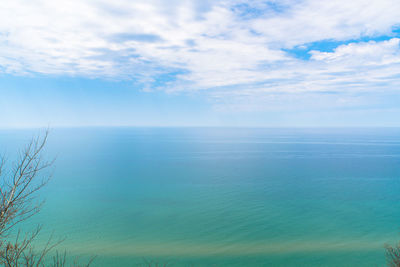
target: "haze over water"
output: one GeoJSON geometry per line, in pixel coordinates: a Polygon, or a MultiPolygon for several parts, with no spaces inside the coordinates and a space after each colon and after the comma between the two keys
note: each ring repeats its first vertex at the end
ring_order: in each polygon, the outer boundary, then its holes
{"type": "MultiPolygon", "coordinates": [[[[73,128],[51,130],[47,151],[48,157],[57,156],[54,177],[42,193],[47,201],[41,213],[29,221],[29,225],[43,223],[42,241],[52,232],[57,236],[68,238],[61,246],[75,255],[98,255],[94,266],[131,266],[148,261],[170,262],[174,266],[375,266],[385,264],[384,243],[395,244],[400,238],[400,129],[390,128],[337,129],[333,128],[318,129],[185,128],[73,128]]],[[[22,148],[38,130],[0,130],[0,151],[9,154],[9,160],[14,159],[16,148],[22,148]]]]}

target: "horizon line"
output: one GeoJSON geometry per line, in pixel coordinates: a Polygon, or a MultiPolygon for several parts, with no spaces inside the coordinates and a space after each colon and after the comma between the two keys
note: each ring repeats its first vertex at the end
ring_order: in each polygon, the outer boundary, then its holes
{"type": "Polygon", "coordinates": [[[63,129],[96,128],[223,128],[262,129],[369,129],[373,128],[390,129],[395,129],[400,128],[400,126],[375,126],[371,125],[359,126],[342,126],[338,125],[334,126],[247,126],[229,125],[225,126],[205,125],[68,125],[66,126],[0,126],[0,130],[24,130],[59,129],[63,129]]]}

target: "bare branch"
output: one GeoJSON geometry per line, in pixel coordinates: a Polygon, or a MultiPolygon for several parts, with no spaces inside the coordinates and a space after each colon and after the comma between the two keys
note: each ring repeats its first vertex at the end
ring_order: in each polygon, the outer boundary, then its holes
{"type": "MultiPolygon", "coordinates": [[[[37,237],[41,230],[41,226],[29,234],[22,235],[18,230],[14,241],[7,241],[9,234],[15,230],[15,226],[19,223],[26,220],[39,212],[44,202],[38,200],[36,193],[47,184],[51,176],[42,174],[42,171],[49,168],[54,162],[54,160],[49,162],[42,159],[43,151],[48,138],[48,129],[42,138],[38,137],[31,140],[31,141],[20,154],[19,160],[13,166],[12,170],[6,178],[4,174],[5,162],[4,157],[0,157],[0,263],[1,266],[10,267],[16,267],[20,266],[31,267],[41,267],[48,266],[49,262],[47,255],[64,240],[53,241],[53,235],[51,235],[44,247],[38,251],[34,249],[33,242],[37,237]]],[[[66,253],[62,254],[56,252],[51,266],[58,267],[62,267],[66,266],[67,258],[66,253]]],[[[93,257],[87,264],[79,265],[76,257],[71,266],[88,266],[93,262],[93,257]]]]}
{"type": "MultiPolygon", "coordinates": [[[[20,160],[14,164],[14,166],[11,179],[6,179],[1,186],[0,191],[0,237],[7,236],[8,232],[18,223],[27,219],[39,212],[43,203],[35,203],[36,197],[35,193],[44,186],[46,185],[50,178],[49,176],[40,178],[38,177],[41,173],[41,171],[49,167],[53,164],[53,161],[49,162],[44,161],[42,157],[43,150],[48,138],[48,130],[42,138],[38,137],[31,140],[31,141],[21,154],[20,160]]],[[[4,160],[0,160],[0,172],[1,174],[4,167],[4,160]]]]}

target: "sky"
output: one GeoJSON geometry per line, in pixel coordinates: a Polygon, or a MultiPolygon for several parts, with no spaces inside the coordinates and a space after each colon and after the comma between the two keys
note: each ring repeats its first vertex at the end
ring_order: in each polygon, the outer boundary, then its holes
{"type": "Polygon", "coordinates": [[[58,0],[16,0],[3,2],[0,9],[0,128],[108,126],[212,126],[277,127],[400,127],[400,0],[263,0],[148,0],[144,1],[124,0],[58,0]]]}

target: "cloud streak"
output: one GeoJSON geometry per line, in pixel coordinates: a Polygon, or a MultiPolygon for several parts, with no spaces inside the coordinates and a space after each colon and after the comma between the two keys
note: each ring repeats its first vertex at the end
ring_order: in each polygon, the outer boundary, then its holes
{"type": "Polygon", "coordinates": [[[396,31],[400,24],[400,2],[396,0],[354,0],[318,1],[314,0],[252,1],[241,0],[223,1],[168,1],[154,0],[139,2],[123,0],[107,1],[57,1],[43,0],[37,1],[6,1],[0,11],[0,72],[18,75],[63,75],[125,80],[132,80],[146,90],[165,90],[169,92],[182,92],[202,90],[207,93],[218,108],[222,105],[226,108],[260,109],[286,105],[313,105],[309,100],[324,93],[325,106],[363,105],[371,100],[364,101],[360,94],[387,93],[396,92],[399,85],[400,65],[399,39],[396,31]],[[291,48],[301,50],[310,57],[303,60],[288,52],[291,48]],[[343,42],[331,51],[325,51],[324,42],[343,42]],[[311,46],[318,41],[318,47],[311,46]]]}

